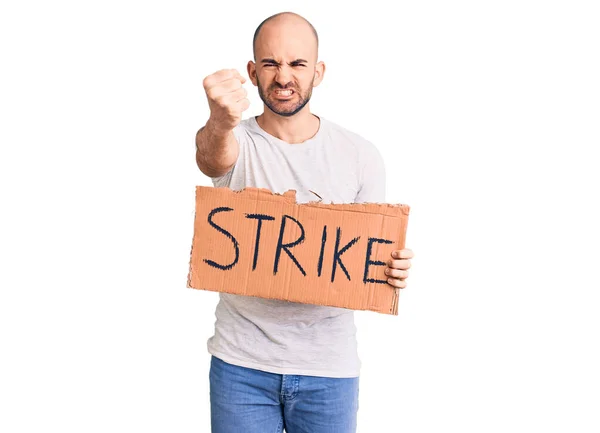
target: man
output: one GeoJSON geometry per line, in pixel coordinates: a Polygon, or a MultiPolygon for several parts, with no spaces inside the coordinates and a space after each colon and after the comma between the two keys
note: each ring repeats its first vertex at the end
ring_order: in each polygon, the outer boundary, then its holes
{"type": "MultiPolygon", "coordinates": [[[[196,137],[198,168],[212,179],[214,185],[239,190],[249,186],[262,187],[280,194],[290,189],[297,190],[297,202],[316,200],[313,190],[327,203],[385,202],[385,166],[376,147],[356,134],[310,112],[309,103],[313,90],[323,79],[326,65],[318,60],[318,36],[311,24],[299,15],[287,12],[268,17],[257,29],[254,36],[254,61],[248,61],[247,70],[251,82],[257,87],[265,108],[261,115],[242,120],[242,114],[250,105],[243,85],[247,80],[236,70],[221,70],[205,78],[203,83],[209,103],[210,117],[196,137]]],[[[356,431],[360,361],[357,354],[356,333],[353,310],[220,293],[216,314],[215,332],[208,342],[208,349],[211,354],[210,387],[212,431],[216,433],[232,432],[255,433],[278,432],[299,433],[348,433],[356,431]]],[[[412,251],[406,249],[392,252],[386,271],[391,286],[398,289],[405,288],[412,251]]]]}

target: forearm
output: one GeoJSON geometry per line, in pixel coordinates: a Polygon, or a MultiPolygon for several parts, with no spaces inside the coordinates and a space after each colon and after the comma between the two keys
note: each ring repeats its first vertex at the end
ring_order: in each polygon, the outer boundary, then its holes
{"type": "Polygon", "coordinates": [[[217,177],[224,174],[235,164],[239,150],[237,141],[232,130],[222,130],[216,127],[210,119],[205,126],[199,130],[196,136],[196,161],[199,168],[204,174],[210,177],[217,177]]]}

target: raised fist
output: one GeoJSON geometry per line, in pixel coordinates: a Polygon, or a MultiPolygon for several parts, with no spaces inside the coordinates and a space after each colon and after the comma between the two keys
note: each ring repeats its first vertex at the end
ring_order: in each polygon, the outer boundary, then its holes
{"type": "Polygon", "coordinates": [[[247,92],[241,85],[247,81],[236,69],[224,69],[207,76],[203,81],[203,85],[207,96],[210,109],[210,121],[214,129],[223,132],[230,131],[241,122],[242,112],[246,110],[250,104],[249,100],[246,98],[247,92]]]}

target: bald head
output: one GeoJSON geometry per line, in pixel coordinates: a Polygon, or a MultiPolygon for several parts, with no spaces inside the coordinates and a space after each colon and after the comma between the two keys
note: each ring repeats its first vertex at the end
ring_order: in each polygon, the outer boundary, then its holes
{"type": "Polygon", "coordinates": [[[315,29],[310,22],[303,17],[293,12],[281,12],[265,19],[257,28],[254,34],[253,41],[253,55],[256,62],[257,56],[258,46],[264,44],[265,37],[272,37],[277,34],[281,28],[294,29],[300,37],[302,33],[306,33],[306,40],[313,40],[315,56],[318,57],[318,35],[315,29]]]}

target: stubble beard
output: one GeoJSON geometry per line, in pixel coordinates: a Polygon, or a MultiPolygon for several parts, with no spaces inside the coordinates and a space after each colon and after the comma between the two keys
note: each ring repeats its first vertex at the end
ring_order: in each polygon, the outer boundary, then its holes
{"type": "MultiPolygon", "coordinates": [[[[299,100],[296,105],[291,108],[282,110],[276,108],[276,104],[281,104],[281,103],[269,100],[265,94],[262,87],[260,82],[257,77],[257,83],[258,87],[259,95],[261,99],[268,108],[273,112],[281,116],[288,117],[292,116],[299,112],[309,102],[312,95],[312,90],[314,79],[312,80],[308,89],[304,95],[297,89],[293,88],[294,92],[299,95],[299,100]]],[[[286,89],[276,84],[273,86],[271,86],[271,90],[282,89],[286,89]]]]}

